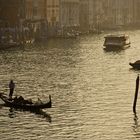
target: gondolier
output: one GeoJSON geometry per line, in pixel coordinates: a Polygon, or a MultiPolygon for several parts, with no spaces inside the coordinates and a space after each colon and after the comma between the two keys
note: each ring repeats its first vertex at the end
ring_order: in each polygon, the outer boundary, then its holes
{"type": "Polygon", "coordinates": [[[15,84],[12,79],[9,84],[10,93],[9,94],[9,98],[12,98],[13,92],[14,92],[15,84]]]}

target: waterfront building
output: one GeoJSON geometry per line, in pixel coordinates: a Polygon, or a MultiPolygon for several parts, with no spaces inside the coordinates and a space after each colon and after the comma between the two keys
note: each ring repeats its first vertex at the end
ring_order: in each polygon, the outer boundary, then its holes
{"type": "Polygon", "coordinates": [[[95,10],[95,1],[91,0],[89,0],[89,30],[92,30],[90,31],[94,30],[95,26],[95,19],[94,18],[95,12],[94,8],[95,10]]]}
{"type": "Polygon", "coordinates": [[[44,8],[45,10],[44,0],[11,0],[6,3],[5,0],[0,0],[0,20],[2,20],[8,28],[11,27],[14,29],[19,39],[20,40],[24,40],[24,42],[27,38],[32,37],[33,39],[33,35],[34,33],[34,37],[38,38],[42,33],[42,30],[44,33],[44,27],[45,15],[44,8]]]}
{"type": "Polygon", "coordinates": [[[59,9],[60,3],[59,4],[60,0],[46,0],[46,14],[49,27],[50,26],[57,26],[59,23],[59,13],[60,7],[59,9]]]}
{"type": "Polygon", "coordinates": [[[140,0],[9,0],[7,3],[6,0],[0,0],[0,26],[12,27],[22,30],[25,28],[33,31],[38,37],[41,36],[51,35],[52,36],[56,35],[59,31],[80,29],[81,31],[85,32],[90,30],[91,31],[106,29],[113,29],[135,25],[139,26],[140,20],[140,10],[139,8],[140,4],[140,0]]]}
{"type": "Polygon", "coordinates": [[[106,16],[105,17],[104,11],[104,7],[103,9],[104,5],[104,1],[102,0],[98,1],[100,0],[89,0],[89,30],[94,32],[100,30],[101,30],[103,24],[104,24],[106,16]]]}
{"type": "Polygon", "coordinates": [[[133,12],[133,25],[140,26],[140,7],[139,9],[140,5],[140,0],[132,0],[133,12]]]}
{"type": "Polygon", "coordinates": [[[132,19],[131,4],[132,0],[116,0],[115,3],[116,6],[114,7],[113,8],[114,11],[113,11],[115,15],[115,19],[114,20],[115,22],[114,23],[118,26],[125,26],[130,24],[132,20],[132,19]]]}
{"type": "Polygon", "coordinates": [[[37,28],[40,28],[41,25],[40,25],[43,21],[44,23],[45,18],[45,14],[44,9],[45,9],[44,2],[45,4],[44,0],[25,0],[25,20],[30,22],[33,23],[35,24],[33,25],[37,28]]]}
{"type": "Polygon", "coordinates": [[[107,29],[106,28],[108,29],[109,28],[113,29],[111,28],[116,28],[116,19],[117,9],[116,0],[103,0],[103,9],[105,17],[103,18],[105,18],[103,28],[107,29]]]}
{"type": "Polygon", "coordinates": [[[25,0],[25,17],[24,21],[26,22],[24,22],[28,28],[31,28],[29,29],[33,31],[31,32],[33,32],[36,39],[39,39],[46,34],[47,27],[46,12],[46,0],[25,0]]]}
{"type": "Polygon", "coordinates": [[[86,0],[80,0],[80,2],[79,11],[80,11],[79,14],[80,12],[79,16],[80,30],[85,32],[86,31],[90,30],[89,29],[89,0],[84,1],[86,0]]]}
{"type": "Polygon", "coordinates": [[[8,45],[10,42],[10,41],[16,45],[22,42],[23,40],[23,34],[22,29],[24,17],[24,0],[11,0],[7,2],[4,0],[0,0],[0,42],[2,42],[8,45]]]}
{"type": "Polygon", "coordinates": [[[60,7],[60,25],[62,29],[68,28],[73,29],[75,29],[79,27],[79,0],[61,0],[60,7]]]}
{"type": "Polygon", "coordinates": [[[105,17],[105,19],[103,23],[103,26],[106,28],[117,28],[129,26],[133,21],[133,6],[132,2],[134,1],[130,0],[103,0],[103,9],[105,17]]]}
{"type": "Polygon", "coordinates": [[[23,13],[24,9],[23,10],[24,5],[24,1],[22,0],[18,1],[20,0],[12,0],[7,2],[4,0],[0,0],[0,20],[3,22],[5,22],[4,24],[6,25],[4,26],[10,27],[14,27],[19,25],[20,24],[20,20],[23,19],[23,15],[24,17],[23,13]]]}
{"type": "Polygon", "coordinates": [[[60,24],[59,25],[60,21],[60,0],[44,0],[46,1],[45,8],[46,10],[45,11],[46,19],[48,24],[48,28],[49,32],[48,32],[50,36],[54,36],[57,32],[58,28],[60,24]]]}

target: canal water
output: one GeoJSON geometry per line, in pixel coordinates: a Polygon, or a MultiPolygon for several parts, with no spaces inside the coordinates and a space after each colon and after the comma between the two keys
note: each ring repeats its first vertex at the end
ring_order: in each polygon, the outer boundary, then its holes
{"type": "MultiPolygon", "coordinates": [[[[140,98],[138,98],[137,109],[137,117],[134,116],[132,108],[135,90],[135,80],[140,71],[135,71],[129,66],[129,62],[133,62],[140,59],[140,30],[135,30],[131,31],[122,31],[119,33],[125,33],[129,35],[131,40],[131,47],[125,50],[115,51],[105,51],[103,48],[104,36],[109,33],[105,33],[98,35],[88,35],[79,37],[76,39],[68,39],[64,40],[60,39],[54,39],[50,40],[46,43],[40,43],[33,45],[20,48],[14,48],[0,51],[0,91],[8,94],[8,84],[11,78],[16,84],[14,95],[21,95],[25,98],[30,98],[35,102],[39,97],[44,102],[49,100],[47,96],[52,95],[52,108],[48,109],[44,109],[42,113],[38,113],[25,111],[15,110],[0,106],[0,136],[1,140],[82,140],[135,140],[140,139],[140,98]]],[[[4,102],[0,101],[0,105],[4,102]]]]}

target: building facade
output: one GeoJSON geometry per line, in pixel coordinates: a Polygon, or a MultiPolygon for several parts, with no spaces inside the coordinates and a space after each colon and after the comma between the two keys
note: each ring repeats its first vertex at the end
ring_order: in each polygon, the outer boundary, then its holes
{"type": "Polygon", "coordinates": [[[126,26],[130,26],[128,25],[132,24],[133,20],[133,1],[131,0],[102,0],[103,6],[104,15],[103,19],[104,17],[104,22],[102,22],[105,29],[106,28],[118,28],[126,26]]]}
{"type": "Polygon", "coordinates": [[[47,22],[48,30],[48,34],[51,36],[55,36],[53,35],[57,34],[57,31],[59,27],[60,23],[60,0],[44,0],[46,1],[45,4],[45,13],[47,22]]]}
{"type": "Polygon", "coordinates": [[[134,0],[132,1],[133,11],[133,24],[137,26],[140,26],[140,7],[139,9],[140,5],[140,1],[138,0],[134,0]]]}
{"type": "Polygon", "coordinates": [[[103,23],[104,24],[106,16],[105,17],[104,8],[104,1],[102,0],[98,1],[100,0],[96,0],[92,1],[94,0],[89,0],[89,27],[91,31],[94,31],[96,29],[102,28],[103,23]]]}
{"type": "Polygon", "coordinates": [[[20,24],[20,20],[23,18],[24,14],[24,12],[22,11],[24,11],[23,7],[24,5],[24,1],[22,0],[21,1],[17,0],[12,0],[8,1],[8,3],[4,1],[6,0],[0,0],[0,17],[1,21],[5,22],[8,27],[14,27],[19,25],[20,24]]]}
{"type": "Polygon", "coordinates": [[[46,0],[46,7],[45,5],[46,9],[46,13],[47,19],[49,26],[57,26],[59,23],[60,19],[59,15],[60,11],[60,0],[46,0]]]}
{"type": "Polygon", "coordinates": [[[9,0],[6,3],[6,0],[0,0],[0,26],[20,28],[22,31],[25,26],[36,32],[36,35],[41,36],[45,34],[50,34],[54,35],[57,34],[58,30],[71,29],[75,29],[77,28],[84,32],[87,31],[96,29],[97,30],[107,29],[111,29],[130,26],[140,26],[140,0],[9,0]]]}
{"type": "Polygon", "coordinates": [[[46,26],[47,23],[45,22],[47,21],[46,18],[46,0],[24,0],[25,2],[25,16],[24,21],[26,22],[24,22],[27,27],[28,25],[28,28],[30,28],[34,34],[35,38],[41,38],[39,37],[45,34],[47,29],[46,28],[47,24],[46,26]]]}
{"type": "Polygon", "coordinates": [[[79,26],[79,0],[61,0],[60,7],[60,27],[63,28],[78,28],[79,26]]]}
{"type": "Polygon", "coordinates": [[[80,0],[79,9],[79,16],[80,30],[85,32],[85,31],[89,30],[89,0],[84,1],[86,0],[80,0]]]}

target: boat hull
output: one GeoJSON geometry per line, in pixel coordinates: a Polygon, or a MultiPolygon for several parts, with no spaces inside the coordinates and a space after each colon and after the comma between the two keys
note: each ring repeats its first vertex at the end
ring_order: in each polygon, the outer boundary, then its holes
{"type": "Polygon", "coordinates": [[[140,71],[140,63],[129,63],[129,65],[133,67],[135,69],[139,69],[140,71]]]}
{"type": "Polygon", "coordinates": [[[49,102],[45,103],[40,103],[36,104],[38,103],[32,104],[28,104],[18,103],[14,102],[14,100],[13,99],[9,99],[7,96],[3,95],[1,95],[0,98],[5,102],[5,106],[8,107],[16,108],[19,109],[32,110],[36,110],[48,108],[51,108],[52,106],[51,99],[49,102]]]}
{"type": "Polygon", "coordinates": [[[130,45],[127,45],[123,46],[107,46],[103,48],[105,51],[119,51],[124,50],[130,47],[130,45]]]}

